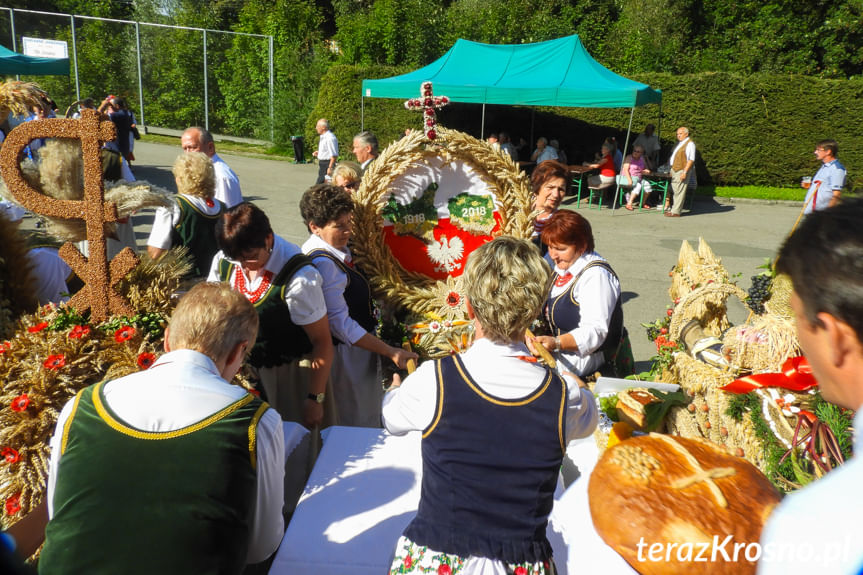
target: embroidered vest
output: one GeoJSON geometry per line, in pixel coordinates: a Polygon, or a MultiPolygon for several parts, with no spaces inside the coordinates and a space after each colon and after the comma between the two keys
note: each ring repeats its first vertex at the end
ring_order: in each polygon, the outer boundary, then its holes
{"type": "MultiPolygon", "coordinates": [[[[577,328],[580,323],[580,306],[574,295],[575,288],[581,276],[590,268],[599,267],[605,269],[616,278],[616,274],[607,262],[600,260],[595,260],[588,263],[571,281],[568,289],[553,298],[549,297],[546,303],[546,315],[555,336],[559,336],[577,328]]],[[[618,297],[609,322],[608,331],[605,341],[601,344],[597,351],[604,351],[614,350],[620,342],[623,330],[623,315],[621,298],[618,297]]],[[[557,279],[557,274],[554,274],[553,280],[557,279]]]]}
{"type": "Polygon", "coordinates": [[[255,429],[268,405],[250,394],[194,425],[170,432],[146,432],[127,426],[107,405],[101,383],[80,391],[63,431],[58,479],[53,501],[55,513],[46,530],[46,542],[39,560],[39,572],[55,574],[106,573],[141,574],[217,574],[240,573],[245,565],[256,486],[255,429]]]}
{"type": "Polygon", "coordinates": [[[438,396],[435,416],[432,424],[424,430],[422,442],[423,469],[421,498],[416,516],[403,533],[413,541],[438,551],[463,556],[481,556],[506,562],[543,561],[551,558],[552,550],[546,536],[547,519],[553,504],[553,496],[564,451],[564,415],[567,398],[566,383],[559,375],[546,368],[543,383],[526,397],[510,400],[494,397],[482,391],[467,372],[458,355],[435,360],[438,396]]]}
{"type": "Polygon", "coordinates": [[[678,171],[682,170],[686,165],[687,161],[686,156],[686,149],[688,146],[689,142],[695,143],[689,138],[688,138],[682,142],[677,152],[672,159],[672,164],[671,169],[674,171],[678,171]]]}
{"type": "MultiPolygon", "coordinates": [[[[359,270],[347,265],[325,249],[319,249],[313,250],[307,255],[311,258],[326,257],[343,273],[347,275],[347,283],[343,295],[349,311],[349,316],[368,332],[374,333],[377,326],[377,322],[374,315],[373,304],[370,286],[366,277],[359,270]]],[[[347,343],[341,341],[334,337],[334,343],[347,343]]]]}
{"type": "MultiPolygon", "coordinates": [[[[304,330],[291,320],[289,309],[284,299],[285,291],[298,270],[307,265],[313,265],[312,260],[303,254],[296,254],[287,262],[279,273],[273,280],[269,288],[257,302],[253,302],[259,317],[259,327],[257,339],[250,355],[249,362],[256,367],[271,367],[289,363],[311,351],[312,345],[304,330]]],[[[219,276],[221,281],[229,282],[235,267],[229,260],[221,259],[219,263],[219,276]]]]}
{"type": "Polygon", "coordinates": [[[192,203],[182,195],[177,195],[176,199],[180,209],[180,221],[173,227],[171,235],[172,245],[182,245],[188,247],[194,263],[194,267],[190,273],[193,277],[202,277],[208,275],[213,258],[218,251],[218,245],[215,235],[215,225],[226,209],[225,205],[220,200],[213,200],[218,203],[219,209],[218,213],[211,215],[203,213],[192,203]]]}

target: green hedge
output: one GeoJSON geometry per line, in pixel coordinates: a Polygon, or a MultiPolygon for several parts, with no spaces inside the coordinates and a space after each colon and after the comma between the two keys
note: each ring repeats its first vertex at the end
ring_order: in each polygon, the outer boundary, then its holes
{"type": "MultiPolygon", "coordinates": [[[[840,159],[849,172],[848,188],[863,189],[863,131],[859,127],[859,103],[863,94],[863,78],[829,80],[812,77],[761,73],[748,76],[729,73],[707,73],[694,75],[640,74],[632,78],[663,90],[662,123],[663,160],[675,145],[674,130],[681,125],[689,126],[698,148],[697,170],[700,184],[798,187],[801,176],[812,175],[818,166],[812,152],[817,140],[832,138],[840,144],[840,159]]],[[[593,156],[605,136],[616,135],[622,143],[630,115],[630,109],[531,108],[487,105],[484,132],[507,130],[516,142],[519,136],[530,139],[532,121],[534,139],[541,135],[560,140],[571,164],[593,156]]],[[[339,140],[343,158],[350,157],[351,137],[360,130],[360,96],[362,79],[387,77],[408,71],[403,67],[335,65],[325,75],[317,103],[306,124],[307,149],[315,149],[318,140],[314,128],[317,118],[328,117],[339,140]]],[[[406,127],[421,127],[420,114],[404,110],[401,100],[365,99],[365,127],[376,133],[382,146],[400,137],[406,127]]],[[[454,103],[437,113],[441,124],[479,136],[481,127],[481,105],[454,103]]],[[[646,123],[659,123],[659,106],[650,105],[635,109],[632,132],[640,131],[646,123]]]]}

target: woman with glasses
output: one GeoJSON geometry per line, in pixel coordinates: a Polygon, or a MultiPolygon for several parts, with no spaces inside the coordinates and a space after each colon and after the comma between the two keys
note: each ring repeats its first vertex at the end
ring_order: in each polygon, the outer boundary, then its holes
{"type": "Polygon", "coordinates": [[[257,372],[267,400],[280,414],[283,420],[300,422],[310,429],[318,425],[327,426],[334,420],[332,399],[326,387],[334,352],[322,288],[323,280],[311,260],[295,245],[274,234],[267,216],[254,204],[242,202],[227,211],[216,226],[216,237],[220,250],[213,259],[208,281],[225,281],[242,294],[254,305],[260,320],[258,335],[248,361],[257,372]]]}
{"type": "Polygon", "coordinates": [[[418,354],[387,344],[375,335],[377,325],[369,283],[362,271],[355,267],[348,244],[351,235],[354,204],[350,194],[343,188],[328,184],[319,184],[307,190],[300,201],[300,211],[311,235],[301,248],[312,259],[324,280],[323,290],[331,332],[335,342],[335,355],[330,378],[333,388],[339,425],[370,427],[381,427],[381,404],[383,393],[379,356],[387,357],[400,369],[404,368],[408,359],[416,359],[418,354]]]}
{"type": "Polygon", "coordinates": [[[624,161],[619,178],[619,185],[631,187],[631,192],[627,193],[625,197],[626,201],[625,208],[630,211],[634,210],[633,203],[637,201],[640,195],[643,193],[642,208],[648,208],[647,202],[652,189],[650,183],[642,178],[643,175],[648,175],[652,172],[646,168],[646,162],[644,154],[644,148],[637,144],[633,149],[632,154],[628,155],[624,161]]]}
{"type": "Polygon", "coordinates": [[[354,192],[359,188],[362,171],[361,167],[357,163],[350,161],[344,161],[337,164],[332,175],[332,183],[345,189],[350,193],[354,192]]]}

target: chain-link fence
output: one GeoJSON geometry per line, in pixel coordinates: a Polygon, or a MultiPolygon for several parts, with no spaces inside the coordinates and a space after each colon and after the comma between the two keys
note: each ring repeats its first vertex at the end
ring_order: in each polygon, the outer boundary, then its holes
{"type": "Polygon", "coordinates": [[[20,50],[22,36],[65,41],[69,44],[70,76],[28,76],[21,79],[37,82],[60,107],[61,113],[81,99],[92,98],[98,103],[110,94],[125,98],[136,115],[138,124],[153,129],[181,130],[194,125],[204,126],[215,134],[273,142],[273,37],[269,36],[47,12],[0,8],[0,42],[15,50],[20,50]]]}

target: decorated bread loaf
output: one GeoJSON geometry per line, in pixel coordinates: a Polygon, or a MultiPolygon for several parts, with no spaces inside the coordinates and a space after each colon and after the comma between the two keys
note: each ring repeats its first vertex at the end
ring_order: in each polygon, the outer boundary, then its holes
{"type": "Polygon", "coordinates": [[[660,434],[652,434],[625,440],[606,451],[591,474],[588,490],[592,518],[598,534],[640,573],[665,575],[699,573],[739,575],[753,572],[760,552],[758,542],[763,524],[780,498],[779,493],[760,471],[746,460],[728,453],[724,448],[710,442],[660,434]]]}

